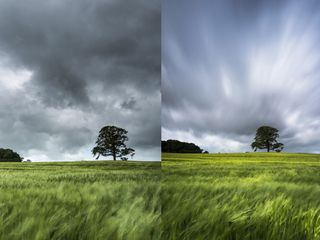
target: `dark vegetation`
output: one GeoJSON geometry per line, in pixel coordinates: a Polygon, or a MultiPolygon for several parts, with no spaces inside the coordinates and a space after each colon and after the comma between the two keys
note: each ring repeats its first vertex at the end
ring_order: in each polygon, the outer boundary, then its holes
{"type": "Polygon", "coordinates": [[[166,140],[168,141],[163,141],[161,142],[162,152],[175,153],[202,153],[203,150],[198,146],[193,143],[181,142],[177,140],[166,140]]]}
{"type": "Polygon", "coordinates": [[[0,162],[20,162],[22,161],[22,157],[17,153],[10,149],[6,149],[0,148],[0,162]]]}
{"type": "Polygon", "coordinates": [[[100,131],[96,142],[96,146],[91,150],[94,156],[98,155],[96,159],[99,159],[100,155],[105,156],[112,156],[114,161],[115,160],[119,157],[124,161],[128,160],[127,155],[129,155],[133,157],[135,153],[135,150],[127,147],[125,142],[129,140],[128,139],[127,135],[128,131],[124,129],[114,126],[104,126],[100,131]]]}
{"type": "Polygon", "coordinates": [[[283,150],[284,146],[283,144],[277,141],[277,138],[279,138],[279,130],[275,128],[268,126],[262,126],[257,129],[256,134],[254,141],[251,145],[252,149],[257,152],[257,149],[266,149],[268,153],[270,150],[278,152],[280,152],[283,150]]]}

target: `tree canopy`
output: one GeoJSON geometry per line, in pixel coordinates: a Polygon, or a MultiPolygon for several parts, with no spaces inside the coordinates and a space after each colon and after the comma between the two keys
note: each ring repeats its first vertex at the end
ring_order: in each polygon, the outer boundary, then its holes
{"type": "Polygon", "coordinates": [[[96,145],[92,150],[93,155],[96,156],[97,155],[96,159],[99,159],[100,155],[105,156],[112,156],[114,161],[115,160],[119,157],[123,160],[127,160],[127,155],[134,156],[135,152],[136,151],[132,148],[127,147],[125,142],[128,141],[127,133],[129,133],[125,129],[114,126],[105,126],[100,130],[96,143],[96,145]]]}
{"type": "Polygon", "coordinates": [[[23,158],[17,153],[10,149],[6,149],[0,148],[0,162],[21,162],[23,158]]]}
{"type": "Polygon", "coordinates": [[[279,138],[279,130],[275,128],[268,126],[262,126],[257,129],[256,134],[254,141],[251,145],[252,149],[257,152],[257,149],[266,149],[267,151],[268,152],[273,151],[280,152],[283,150],[284,146],[283,144],[277,141],[277,138],[279,138]]]}
{"type": "Polygon", "coordinates": [[[162,152],[181,153],[202,153],[203,150],[198,146],[193,143],[181,142],[177,140],[169,140],[165,141],[162,141],[161,148],[162,146],[162,152]]]}

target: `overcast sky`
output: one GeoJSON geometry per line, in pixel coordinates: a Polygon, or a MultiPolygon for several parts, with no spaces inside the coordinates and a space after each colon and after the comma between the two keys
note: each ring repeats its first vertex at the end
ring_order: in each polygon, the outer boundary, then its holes
{"type": "Polygon", "coordinates": [[[320,1],[303,0],[282,1],[270,0],[203,0],[199,1],[187,0],[182,4],[180,0],[164,0],[162,11],[162,139],[176,139],[193,142],[212,152],[231,152],[248,151],[256,130],[260,125],[270,125],[279,129],[281,140],[285,145],[285,151],[304,152],[320,152],[320,1]]]}
{"type": "Polygon", "coordinates": [[[13,149],[26,158],[36,161],[92,159],[91,151],[99,131],[103,126],[114,125],[127,129],[129,133],[129,146],[136,149],[135,159],[148,160],[160,160],[160,71],[161,67],[160,16],[160,1],[156,0],[45,0],[0,0],[0,147],[13,149]]]}

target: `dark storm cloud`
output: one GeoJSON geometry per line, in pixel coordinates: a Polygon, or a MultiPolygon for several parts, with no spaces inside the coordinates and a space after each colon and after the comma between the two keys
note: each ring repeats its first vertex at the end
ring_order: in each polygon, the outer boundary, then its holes
{"type": "Polygon", "coordinates": [[[6,115],[1,113],[0,144],[12,146],[25,153],[37,151],[44,155],[54,142],[55,146],[48,158],[65,158],[68,149],[80,152],[93,143],[99,128],[107,124],[120,125],[129,131],[131,143],[141,153],[151,149],[152,154],[141,155],[156,158],[159,150],[160,126],[160,1],[152,0],[127,1],[123,0],[85,0],[73,1],[51,0],[47,1],[33,0],[26,1],[10,0],[0,2],[0,61],[3,71],[1,83],[9,74],[12,79],[18,79],[23,72],[26,78],[22,81],[14,80],[15,86],[4,85],[1,97],[0,111],[5,109],[6,115]],[[20,126],[31,141],[27,140],[14,134],[20,126]],[[9,121],[13,124],[11,134],[4,127],[9,121]],[[143,133],[144,141],[139,138],[143,133]]]}
{"type": "Polygon", "coordinates": [[[75,104],[89,102],[89,93],[86,88],[91,83],[97,81],[103,83],[106,90],[111,89],[113,85],[124,84],[133,85],[143,92],[147,90],[156,90],[159,86],[159,81],[154,80],[159,77],[159,55],[157,51],[160,47],[160,30],[159,3],[155,1],[104,1],[100,0],[92,1],[85,0],[75,1],[0,1],[0,46],[2,51],[19,64],[34,71],[34,80],[40,88],[43,99],[53,104],[75,104]]]}
{"type": "Polygon", "coordinates": [[[315,103],[320,101],[320,50],[318,46],[320,38],[320,7],[318,1],[243,1],[185,1],[183,5],[175,1],[163,1],[162,70],[162,98],[163,103],[162,114],[163,138],[183,138],[197,142],[213,151],[242,151],[248,149],[250,142],[257,127],[266,124],[278,127],[287,151],[320,151],[320,142],[316,139],[320,132],[320,109],[315,103]]]}
{"type": "Polygon", "coordinates": [[[127,109],[131,109],[131,110],[135,109],[137,101],[136,103],[136,100],[133,98],[131,98],[127,100],[122,102],[121,105],[122,108],[127,109]]]}

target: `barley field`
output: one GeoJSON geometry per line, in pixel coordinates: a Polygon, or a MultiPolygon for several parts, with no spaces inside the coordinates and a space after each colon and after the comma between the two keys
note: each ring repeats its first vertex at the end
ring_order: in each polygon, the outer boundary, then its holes
{"type": "Polygon", "coordinates": [[[162,191],[161,195],[162,213],[162,239],[174,239],[205,240],[210,239],[243,240],[247,239],[258,240],[269,239],[284,240],[320,239],[320,155],[312,154],[268,153],[244,153],[242,154],[163,154],[162,161],[162,191]]]}
{"type": "Polygon", "coordinates": [[[127,239],[160,239],[160,233],[160,183],[160,163],[142,162],[100,161],[80,162],[30,163],[0,163],[0,239],[21,240],[44,240],[49,239],[64,240],[127,239]]]}
{"type": "Polygon", "coordinates": [[[163,154],[162,169],[159,163],[144,162],[96,161],[41,163],[0,163],[0,239],[60,239],[66,240],[81,239],[131,239],[135,240],[162,239],[218,239],[262,239],[320,239],[320,156],[312,154],[266,153],[249,153],[245,154],[163,154]]]}

